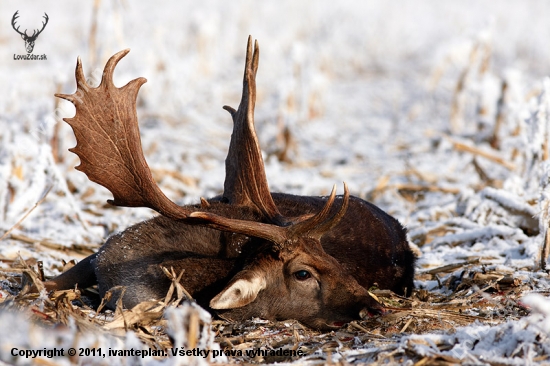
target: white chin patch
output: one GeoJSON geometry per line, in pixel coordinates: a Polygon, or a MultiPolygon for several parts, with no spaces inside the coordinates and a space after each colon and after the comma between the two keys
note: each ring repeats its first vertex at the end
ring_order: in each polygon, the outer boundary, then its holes
{"type": "Polygon", "coordinates": [[[260,291],[264,289],[266,285],[264,277],[256,276],[251,279],[241,279],[237,280],[227,287],[219,294],[212,299],[209,306],[213,309],[230,309],[244,306],[254,301],[260,291]]]}

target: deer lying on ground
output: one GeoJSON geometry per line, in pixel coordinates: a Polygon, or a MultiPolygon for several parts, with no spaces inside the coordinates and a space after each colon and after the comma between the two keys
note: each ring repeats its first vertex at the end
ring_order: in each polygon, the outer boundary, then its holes
{"type": "Polygon", "coordinates": [[[199,304],[224,318],[239,321],[255,317],[273,320],[295,319],[313,328],[332,329],[371,313],[379,313],[384,309],[367,291],[373,285],[409,296],[413,288],[414,258],[407,241],[405,230],[398,221],[370,203],[350,195],[345,184],[343,196],[336,196],[334,187],[329,197],[309,197],[278,193],[270,193],[254,125],[254,114],[259,48],[248,39],[242,97],[238,110],[225,106],[233,118],[234,127],[226,160],[226,175],[223,194],[195,205],[179,206],[165,196],[154,181],[142,152],[136,109],[137,92],[146,79],[138,78],[117,89],[111,81],[115,66],[130,50],[119,51],[108,61],[99,87],[93,88],[86,83],[80,58],[76,67],[77,92],[71,95],[55,95],[73,103],[77,109],[75,117],[65,119],[76,135],[77,146],[70,150],[80,156],[81,164],[76,167],[91,179],[110,190],[114,198],[110,203],[118,206],[148,207],[159,212],[160,216],[137,224],[109,238],[96,254],[91,255],[63,274],[45,283],[47,290],[89,287],[97,283],[101,297],[115,286],[123,286],[126,291],[115,290],[108,305],[112,307],[121,296],[123,305],[130,308],[142,301],[165,298],[171,282],[161,268],[173,268],[176,273],[184,272],[180,282],[199,304]]]}

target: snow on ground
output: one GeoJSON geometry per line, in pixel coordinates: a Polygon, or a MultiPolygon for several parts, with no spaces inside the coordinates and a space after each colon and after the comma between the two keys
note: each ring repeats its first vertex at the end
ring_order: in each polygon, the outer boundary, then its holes
{"type": "MultiPolygon", "coordinates": [[[[13,229],[0,243],[0,258],[5,261],[34,257],[43,261],[46,275],[59,273],[59,259],[75,259],[75,253],[51,249],[78,244],[95,249],[108,235],[154,214],[150,210],[111,208],[103,204],[110,195],[73,168],[79,160],[66,150],[76,144],[70,128],[59,119],[75,113],[70,103],[54,99],[54,92],[72,93],[75,89],[73,69],[79,55],[90,82],[97,85],[106,59],[124,47],[133,50],[119,63],[114,80],[119,86],[140,75],[149,79],[140,92],[138,103],[144,150],[156,180],[169,197],[186,204],[221,192],[224,173],[224,160],[231,130],[231,118],[220,106],[238,104],[246,39],[249,33],[259,40],[261,49],[256,123],[271,190],[319,196],[328,192],[334,183],[347,182],[353,194],[369,199],[395,216],[408,227],[411,241],[420,247],[419,272],[454,263],[473,261],[474,268],[511,273],[541,295],[528,295],[525,300],[535,314],[495,326],[473,325],[457,330],[454,334],[408,335],[399,342],[417,344],[425,354],[435,353],[434,340],[450,344],[448,355],[466,362],[485,360],[500,362],[519,353],[536,363],[540,354],[548,355],[548,324],[536,320],[548,316],[550,281],[540,266],[541,249],[550,213],[548,148],[550,93],[547,64],[550,59],[548,17],[550,4],[544,1],[465,1],[452,3],[426,0],[413,2],[293,1],[264,2],[207,0],[199,2],[133,2],[108,0],[92,2],[3,0],[0,5],[0,143],[0,233],[13,229]],[[19,9],[21,28],[33,29],[46,11],[50,21],[36,42],[34,54],[47,54],[47,61],[14,61],[14,55],[25,54],[24,43],[11,27],[10,18],[19,9]],[[284,129],[290,131],[291,141],[285,144],[284,129]]],[[[450,289],[419,276],[417,288],[444,293],[450,289]]]]}

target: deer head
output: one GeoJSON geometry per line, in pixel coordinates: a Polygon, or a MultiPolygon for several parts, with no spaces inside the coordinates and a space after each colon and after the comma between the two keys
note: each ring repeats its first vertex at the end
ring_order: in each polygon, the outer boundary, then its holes
{"type": "Polygon", "coordinates": [[[94,89],[86,83],[80,59],[78,59],[75,74],[78,87],[73,95],[59,94],[55,96],[71,101],[76,107],[76,117],[63,119],[73,128],[78,145],[70,150],[79,156],[81,164],[75,168],[82,171],[93,181],[107,188],[115,198],[108,201],[116,206],[149,207],[183,226],[182,233],[187,232],[197,225],[250,237],[253,250],[245,257],[243,267],[229,281],[223,290],[212,298],[209,305],[227,318],[242,319],[257,316],[273,319],[295,318],[315,328],[331,328],[358,317],[366,311],[379,311],[381,307],[336,260],[324,251],[319,240],[340,222],[348,207],[349,193],[346,184],[339,208],[335,207],[336,195],[335,187],[320,212],[294,217],[285,217],[281,215],[270,194],[258,141],[254,127],[254,109],[256,94],[256,76],[259,58],[259,46],[249,36],[244,74],[242,98],[238,110],[225,106],[232,116],[234,127],[226,162],[226,176],[222,202],[217,205],[204,203],[201,208],[177,205],[163,194],[154,181],[142,151],[136,109],[137,92],[147,79],[138,78],[119,88],[114,86],[112,79],[115,66],[130,50],[125,50],[113,55],[107,63],[100,85],[94,89]],[[243,214],[243,208],[256,213],[254,220],[243,214]]]}
{"type": "Polygon", "coordinates": [[[28,35],[26,29],[23,33],[19,31],[19,25],[16,29],[16,20],[19,16],[17,10],[12,19],[11,23],[13,28],[16,32],[20,34],[25,43],[25,46],[27,53],[32,53],[34,48],[35,42],[40,33],[44,30],[49,20],[48,15],[44,13],[45,22],[42,23],[43,25],[41,30],[35,29],[32,35],[28,35]]]}

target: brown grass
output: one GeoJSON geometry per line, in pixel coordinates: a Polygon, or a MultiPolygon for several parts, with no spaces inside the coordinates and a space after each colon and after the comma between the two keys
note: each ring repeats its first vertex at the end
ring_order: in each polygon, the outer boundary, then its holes
{"type": "MultiPolygon", "coordinates": [[[[230,362],[270,363],[295,360],[299,357],[283,356],[257,356],[253,359],[245,356],[244,349],[300,349],[312,363],[330,362],[334,354],[352,350],[363,350],[358,359],[378,360],[382,364],[391,358],[395,361],[409,359],[419,364],[452,363],[457,361],[442,354],[437,357],[423,357],[415,352],[414,341],[405,351],[397,347],[400,337],[405,334],[441,333],[452,333],[459,327],[475,323],[492,325],[526,316],[527,310],[520,302],[521,295],[534,289],[516,278],[513,274],[482,270],[478,261],[472,260],[422,271],[417,275],[420,280],[437,280],[442,293],[417,289],[410,298],[401,297],[387,290],[371,289],[371,294],[386,306],[387,314],[349,323],[337,331],[322,333],[311,330],[294,321],[274,322],[252,320],[241,323],[232,323],[222,320],[213,320],[212,329],[215,333],[215,341],[224,349],[243,350],[243,356],[229,358],[230,362]]],[[[7,268],[0,272],[0,280],[11,295],[0,300],[0,309],[14,309],[27,313],[35,323],[52,326],[61,324],[68,325],[71,318],[81,333],[92,329],[115,336],[122,336],[128,331],[134,332],[141,341],[150,348],[167,350],[173,346],[170,338],[166,333],[167,321],[164,317],[164,311],[185,301],[188,296],[178,281],[184,273],[175,274],[171,269],[165,269],[166,274],[174,281],[165,300],[144,302],[131,309],[123,309],[119,305],[115,311],[96,311],[91,304],[99,302],[97,290],[93,288],[51,292],[43,302],[37,302],[39,294],[30,290],[33,285],[39,289],[43,288],[37,268],[39,262],[37,257],[26,262],[22,260],[3,261],[7,268]]],[[[437,345],[442,352],[452,345],[442,343],[437,345]]],[[[198,322],[194,328],[196,333],[199,326],[198,322]]]]}

